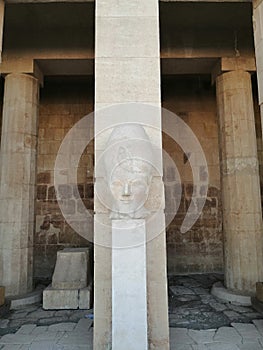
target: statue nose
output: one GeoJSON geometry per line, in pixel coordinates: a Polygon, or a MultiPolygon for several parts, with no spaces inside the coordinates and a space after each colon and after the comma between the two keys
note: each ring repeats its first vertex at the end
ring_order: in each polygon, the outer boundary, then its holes
{"type": "Polygon", "coordinates": [[[129,183],[125,183],[123,189],[123,196],[130,196],[131,194],[130,187],[129,183]]]}

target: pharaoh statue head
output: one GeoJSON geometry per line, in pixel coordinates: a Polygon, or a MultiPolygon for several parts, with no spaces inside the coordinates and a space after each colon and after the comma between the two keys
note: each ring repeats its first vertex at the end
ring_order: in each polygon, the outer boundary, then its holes
{"type": "Polygon", "coordinates": [[[115,127],[110,136],[106,146],[104,161],[106,174],[106,179],[108,188],[112,197],[111,212],[111,219],[139,219],[144,218],[150,213],[144,206],[147,199],[152,176],[152,164],[153,156],[152,147],[148,136],[142,126],[138,124],[126,124],[115,127]]]}

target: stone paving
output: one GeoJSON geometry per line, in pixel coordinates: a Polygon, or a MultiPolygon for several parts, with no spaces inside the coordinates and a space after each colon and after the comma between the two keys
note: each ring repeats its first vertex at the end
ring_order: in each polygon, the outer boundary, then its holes
{"type": "Polygon", "coordinates": [[[223,281],[223,275],[217,274],[198,274],[200,275],[178,276],[169,277],[169,312],[170,326],[173,327],[189,328],[198,330],[205,329],[217,328],[225,326],[229,326],[233,322],[249,323],[256,319],[263,318],[263,316],[257,312],[251,307],[246,307],[234,305],[227,302],[223,302],[210,294],[211,289],[213,284],[218,281],[223,281]]]}
{"type": "MultiPolygon", "coordinates": [[[[263,316],[255,312],[252,308],[237,306],[222,302],[209,294],[209,290],[214,282],[222,279],[221,275],[210,274],[206,275],[175,276],[169,278],[169,307],[170,329],[170,340],[171,350],[254,350],[263,349],[263,316]]],[[[0,320],[0,350],[63,350],[92,349],[93,325],[92,316],[93,310],[73,310],[45,311],[40,304],[12,311],[0,320]]]]}
{"type": "Polygon", "coordinates": [[[170,350],[263,350],[263,320],[255,320],[253,324],[243,323],[232,323],[230,327],[220,327],[219,329],[197,330],[182,328],[170,328],[170,350]]]}
{"type": "Polygon", "coordinates": [[[25,350],[62,350],[92,349],[92,339],[93,335],[92,328],[92,321],[88,319],[82,319],[77,323],[69,322],[59,323],[48,326],[36,326],[36,324],[28,324],[23,326],[14,334],[7,334],[1,337],[0,342],[0,350],[14,350],[18,349],[25,350]]]}
{"type": "MultiPolygon", "coordinates": [[[[77,323],[69,322],[59,323],[48,326],[38,326],[35,324],[29,324],[22,326],[15,334],[6,334],[0,338],[0,350],[79,350],[84,349],[88,350],[92,349],[92,341],[93,335],[92,320],[88,319],[82,319],[77,323]]],[[[258,350],[263,349],[263,320],[254,320],[253,324],[241,323],[232,323],[230,327],[221,327],[218,329],[200,330],[196,330],[184,328],[170,328],[170,346],[171,350],[258,350]]]]}

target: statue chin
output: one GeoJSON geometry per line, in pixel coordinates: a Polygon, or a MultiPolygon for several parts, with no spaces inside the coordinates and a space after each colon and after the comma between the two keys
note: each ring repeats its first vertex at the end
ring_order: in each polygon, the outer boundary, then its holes
{"type": "Polygon", "coordinates": [[[123,212],[116,206],[115,205],[111,212],[110,217],[110,219],[114,220],[127,219],[143,219],[150,215],[150,211],[148,210],[143,206],[137,210],[135,211],[123,212]]]}

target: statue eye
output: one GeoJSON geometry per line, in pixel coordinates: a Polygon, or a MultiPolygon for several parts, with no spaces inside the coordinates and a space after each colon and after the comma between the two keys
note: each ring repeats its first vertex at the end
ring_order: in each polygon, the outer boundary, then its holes
{"type": "Polygon", "coordinates": [[[111,183],[111,187],[121,187],[122,189],[123,185],[122,182],[117,180],[118,181],[115,181],[111,183]]]}
{"type": "Polygon", "coordinates": [[[141,187],[145,188],[147,185],[145,181],[141,180],[133,180],[132,182],[132,186],[135,187],[141,187]]]}

